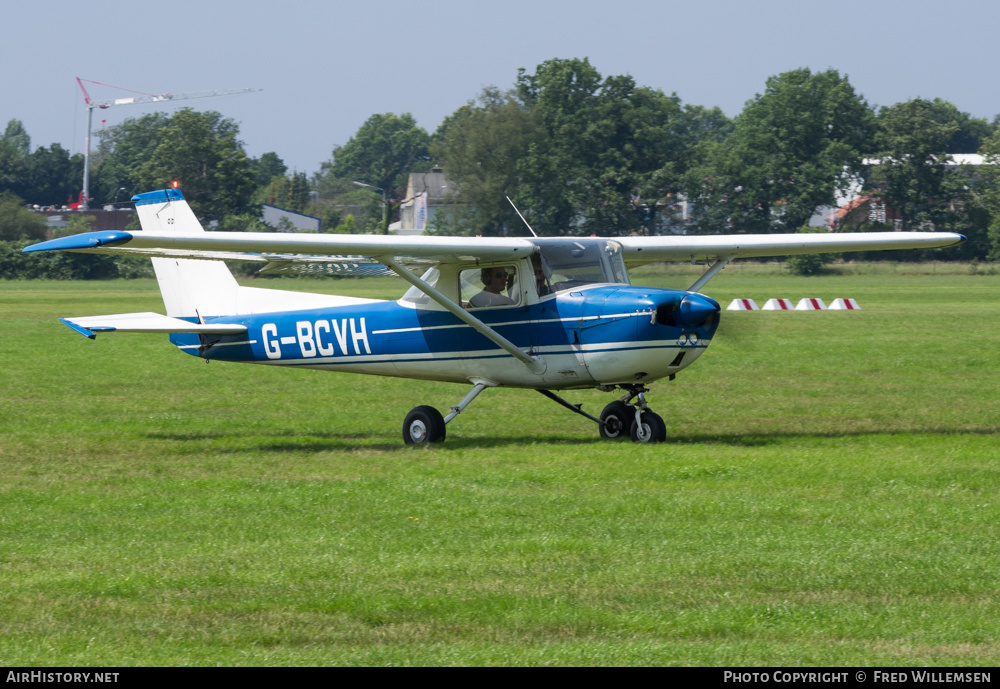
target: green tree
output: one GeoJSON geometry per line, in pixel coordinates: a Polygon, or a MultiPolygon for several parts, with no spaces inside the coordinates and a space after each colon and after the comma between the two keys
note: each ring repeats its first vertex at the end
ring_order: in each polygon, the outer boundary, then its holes
{"type": "Polygon", "coordinates": [[[550,60],[539,66],[533,76],[520,71],[517,87],[523,101],[538,108],[547,138],[533,149],[522,165],[534,219],[547,233],[577,233],[611,235],[656,229],[660,207],[680,191],[692,158],[692,150],[703,137],[714,138],[717,130],[727,127],[721,111],[682,106],[679,97],[637,85],[629,75],[603,77],[585,60],[550,60]]]}
{"type": "Polygon", "coordinates": [[[0,196],[0,240],[5,241],[31,240],[40,241],[45,239],[47,226],[42,215],[31,211],[26,208],[23,200],[9,191],[1,191],[0,196]]]}
{"type": "MultiPolygon", "coordinates": [[[[314,184],[318,189],[345,188],[343,182],[361,182],[384,191],[389,206],[397,206],[403,199],[407,180],[406,173],[429,168],[428,144],[430,138],[426,131],[419,127],[412,115],[408,113],[398,116],[392,113],[372,115],[345,145],[335,150],[332,161],[324,164],[314,184]]],[[[387,211],[385,223],[380,229],[385,233],[393,215],[387,211]]]]}
{"type": "Polygon", "coordinates": [[[153,189],[143,186],[139,179],[139,170],[152,156],[160,141],[161,130],[170,122],[170,117],[163,113],[152,113],[136,118],[128,118],[120,124],[109,127],[98,132],[99,143],[91,157],[91,194],[98,204],[110,203],[117,198],[128,200],[131,196],[153,189]]]}
{"type": "Polygon", "coordinates": [[[82,182],[83,166],[83,154],[72,155],[57,142],[48,147],[39,147],[28,157],[28,182],[31,192],[30,198],[33,203],[44,205],[56,205],[63,204],[70,200],[75,201],[82,182]]]}
{"type": "Polygon", "coordinates": [[[322,219],[322,230],[326,232],[339,225],[346,214],[355,218],[352,227],[361,232],[381,231],[382,225],[381,197],[364,188],[354,185],[351,180],[339,178],[330,173],[330,163],[323,163],[320,171],[313,176],[312,187],[318,198],[307,206],[307,212],[322,219]]]}
{"type": "Polygon", "coordinates": [[[274,152],[266,152],[258,159],[252,159],[251,164],[255,177],[256,184],[260,187],[266,187],[274,177],[284,176],[288,169],[280,157],[274,152]]]}
{"type": "Polygon", "coordinates": [[[23,198],[30,198],[30,186],[28,182],[30,139],[20,120],[12,119],[8,123],[3,134],[0,138],[0,191],[8,191],[23,198]]]}
{"type": "Polygon", "coordinates": [[[259,190],[256,198],[259,202],[298,212],[305,212],[306,208],[310,201],[309,196],[310,189],[308,180],[305,173],[295,173],[273,177],[268,184],[259,190]]]}
{"type": "Polygon", "coordinates": [[[1000,129],[996,129],[990,137],[985,140],[979,152],[984,156],[984,163],[977,172],[977,178],[973,188],[977,206],[987,212],[987,236],[986,245],[987,257],[991,260],[1000,260],[1000,129]]]}
{"type": "Polygon", "coordinates": [[[993,133],[996,127],[988,122],[985,118],[974,118],[969,113],[961,112],[954,104],[936,97],[930,104],[929,115],[933,120],[942,125],[955,124],[957,128],[948,141],[945,151],[950,154],[970,154],[978,152],[986,139],[993,133]]]}
{"type": "Polygon", "coordinates": [[[877,128],[874,140],[879,162],[871,171],[868,186],[890,207],[900,214],[903,228],[913,230],[926,223],[932,223],[940,229],[954,219],[950,208],[964,186],[959,176],[946,165],[952,160],[947,152],[949,144],[961,125],[954,121],[942,123],[935,116],[934,103],[920,98],[880,109],[877,120],[877,128]]]}
{"type": "Polygon", "coordinates": [[[805,225],[818,207],[833,204],[837,193],[850,185],[852,174],[860,169],[872,128],[873,115],[863,98],[857,94],[846,77],[833,70],[813,74],[807,67],[768,78],[764,93],[747,102],[724,143],[710,142],[702,149],[706,162],[698,167],[689,178],[688,193],[704,207],[700,229],[712,232],[736,230],[762,232],[786,231],[805,225]]]}
{"type": "Polygon", "coordinates": [[[258,211],[251,199],[256,188],[254,171],[238,137],[238,126],[232,119],[224,118],[217,112],[199,112],[186,108],[176,112],[158,132],[157,143],[148,160],[136,169],[136,181],[143,189],[156,189],[168,187],[173,181],[177,182],[196,214],[207,220],[222,220],[226,215],[258,211]]]}
{"type": "Polygon", "coordinates": [[[477,100],[464,106],[450,116],[435,133],[431,151],[435,159],[439,161],[451,180],[457,183],[454,198],[462,204],[453,206],[447,222],[440,211],[438,215],[449,233],[496,235],[522,235],[527,231],[507,200],[508,196],[517,201],[526,189],[520,167],[533,146],[537,146],[545,136],[537,109],[526,106],[512,91],[504,93],[492,86],[483,90],[477,100]]]}
{"type": "Polygon", "coordinates": [[[31,151],[31,140],[22,122],[17,119],[11,119],[6,126],[2,139],[12,146],[20,155],[25,157],[29,155],[31,151]]]}
{"type": "Polygon", "coordinates": [[[506,93],[494,88],[485,89],[478,99],[455,112],[435,134],[432,150],[459,189],[454,215],[469,231],[479,234],[524,234],[526,229],[503,197],[512,197],[540,234],[590,234],[613,235],[658,228],[660,207],[679,191],[695,142],[718,135],[728,123],[721,111],[683,106],[677,96],[638,86],[629,75],[604,77],[585,59],[546,61],[531,74],[519,69],[515,90],[506,93]]]}

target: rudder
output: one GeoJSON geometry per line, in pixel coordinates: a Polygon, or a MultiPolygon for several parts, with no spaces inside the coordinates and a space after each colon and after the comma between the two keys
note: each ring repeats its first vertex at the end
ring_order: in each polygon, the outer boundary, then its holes
{"type": "MultiPolygon", "coordinates": [[[[236,313],[239,285],[223,261],[156,257],[152,261],[167,314],[172,317],[197,317],[230,315],[236,313]]],[[[205,231],[179,189],[166,189],[137,195],[132,198],[143,230],[155,234],[187,234],[205,231]]]]}

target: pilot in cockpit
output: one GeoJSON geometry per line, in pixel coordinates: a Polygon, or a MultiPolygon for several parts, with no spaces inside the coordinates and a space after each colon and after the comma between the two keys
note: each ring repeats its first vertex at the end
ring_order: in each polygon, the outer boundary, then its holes
{"type": "Polygon", "coordinates": [[[548,274],[542,258],[538,253],[531,256],[531,262],[535,278],[537,297],[545,296],[552,293],[548,278],[548,274]]]}
{"type": "MultiPolygon", "coordinates": [[[[485,289],[470,298],[470,306],[477,307],[511,305],[515,303],[512,299],[501,293],[508,288],[508,267],[496,266],[482,269],[480,277],[485,289]]],[[[510,266],[510,275],[514,274],[513,266],[510,266]]]]}

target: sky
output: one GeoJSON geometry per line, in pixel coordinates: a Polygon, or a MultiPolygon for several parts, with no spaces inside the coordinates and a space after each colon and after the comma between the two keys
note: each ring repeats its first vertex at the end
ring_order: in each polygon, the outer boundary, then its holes
{"type": "MultiPolygon", "coordinates": [[[[638,84],[677,94],[684,104],[718,106],[731,117],[764,88],[768,77],[802,67],[838,70],[872,106],[885,106],[919,97],[945,99],[971,115],[991,119],[1000,113],[996,27],[1000,25],[1000,4],[994,0],[838,0],[617,0],[454,0],[350,2],[339,0],[160,0],[79,0],[5,3],[0,24],[0,128],[12,119],[22,120],[35,148],[58,143],[72,152],[84,152],[86,109],[75,76],[150,94],[245,88],[263,89],[251,94],[179,101],[174,105],[120,106],[94,112],[94,130],[155,111],[169,112],[182,106],[218,111],[237,122],[248,155],[275,151],[291,169],[311,175],[375,113],[411,113],[428,132],[488,86],[512,88],[520,67],[530,72],[547,59],[587,58],[603,76],[630,74],[638,84]]],[[[107,100],[129,94],[88,84],[92,99],[107,100]]]]}

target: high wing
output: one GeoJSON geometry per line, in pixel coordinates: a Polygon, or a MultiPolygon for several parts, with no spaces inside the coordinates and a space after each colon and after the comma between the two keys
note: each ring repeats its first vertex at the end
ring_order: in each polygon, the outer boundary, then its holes
{"type": "Polygon", "coordinates": [[[624,259],[631,266],[662,261],[707,260],[861,251],[939,248],[962,243],[966,239],[962,234],[942,232],[874,232],[870,233],[823,233],[722,235],[627,237],[615,239],[623,246],[624,259]]]}
{"type": "Polygon", "coordinates": [[[314,234],[223,232],[163,233],[144,231],[124,232],[108,230],[64,237],[29,246],[24,251],[64,250],[87,253],[128,254],[158,257],[246,261],[271,264],[290,263],[315,264],[371,264],[372,260],[383,256],[396,258],[405,263],[448,263],[474,260],[491,261],[512,260],[532,254],[536,248],[529,240],[517,238],[490,238],[314,234]]]}
{"type": "MultiPolygon", "coordinates": [[[[62,250],[89,253],[125,254],[181,258],[247,261],[268,264],[274,269],[286,264],[335,266],[348,273],[353,266],[372,266],[381,257],[395,258],[402,263],[439,263],[512,260],[535,253],[536,248],[529,239],[507,238],[353,235],[217,232],[162,234],[146,231],[125,232],[108,230],[64,237],[29,246],[24,251],[62,250]]],[[[872,233],[841,233],[619,237],[613,239],[622,245],[625,260],[631,266],[663,261],[708,260],[859,251],[939,248],[958,244],[966,240],[962,234],[943,232],[876,232],[872,233]]]]}
{"type": "MultiPolygon", "coordinates": [[[[450,237],[220,232],[205,232],[178,189],[167,189],[133,196],[144,229],[136,232],[101,231],[60,238],[27,247],[24,251],[62,250],[93,253],[136,254],[157,257],[249,261],[264,264],[264,272],[281,272],[291,267],[317,268],[329,272],[351,272],[352,267],[374,271],[409,264],[515,260],[539,251],[537,245],[527,238],[450,237]]],[[[956,233],[918,232],[889,232],[881,233],[845,233],[633,237],[614,238],[623,248],[623,257],[630,266],[659,261],[716,260],[720,266],[736,258],[854,251],[943,247],[962,242],[966,238],[956,233]]]]}

